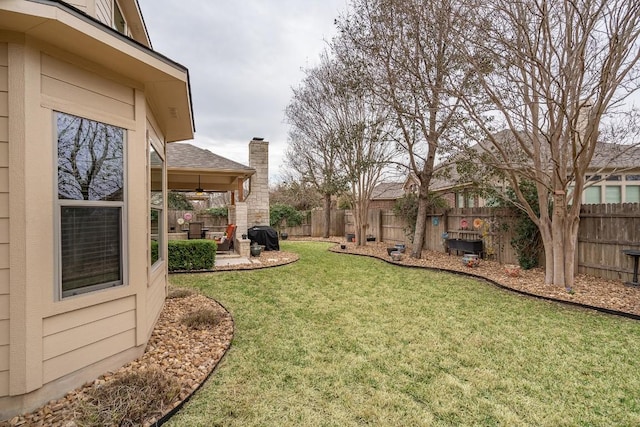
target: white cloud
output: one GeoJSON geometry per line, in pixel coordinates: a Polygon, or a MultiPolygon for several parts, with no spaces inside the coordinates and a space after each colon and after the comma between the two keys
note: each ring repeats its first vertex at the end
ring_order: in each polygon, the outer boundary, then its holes
{"type": "Polygon", "coordinates": [[[347,8],[344,0],[248,0],[241,2],[184,0],[180,2],[165,0],[138,0],[154,49],[187,67],[190,73],[196,130],[194,144],[235,161],[248,164],[248,142],[254,137],[263,137],[270,142],[270,174],[272,179],[278,177],[287,143],[287,127],[284,123],[284,110],[290,99],[291,88],[298,85],[303,76],[301,68],[315,65],[320,53],[335,34],[334,19],[347,8]]]}

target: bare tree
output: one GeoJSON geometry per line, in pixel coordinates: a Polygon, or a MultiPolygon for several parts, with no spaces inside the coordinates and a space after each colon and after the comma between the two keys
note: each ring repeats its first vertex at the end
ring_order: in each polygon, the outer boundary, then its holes
{"type": "Polygon", "coordinates": [[[324,53],[320,66],[305,70],[306,76],[299,88],[293,90],[293,97],[285,111],[286,118],[291,127],[289,133],[289,145],[286,156],[288,166],[299,175],[302,183],[309,183],[322,195],[325,219],[323,234],[324,238],[329,237],[330,230],[331,206],[332,197],[341,193],[346,190],[346,176],[338,165],[337,123],[332,108],[333,106],[329,98],[334,90],[331,86],[329,65],[330,61],[327,53],[324,53]]]}
{"type": "Polygon", "coordinates": [[[457,128],[462,119],[458,91],[468,87],[468,68],[453,38],[460,35],[460,22],[465,21],[464,14],[471,11],[460,0],[351,0],[352,11],[337,23],[343,35],[366,61],[367,81],[376,96],[377,102],[382,103],[392,112],[398,129],[397,146],[404,155],[408,169],[418,177],[420,184],[418,194],[418,212],[411,256],[420,259],[426,232],[426,221],[429,208],[429,188],[435,168],[436,158],[461,136],[457,128]]]}
{"type": "MultiPolygon", "coordinates": [[[[582,193],[585,187],[585,173],[596,152],[602,127],[621,111],[628,96],[639,89],[640,77],[637,61],[640,57],[640,3],[634,0],[488,0],[477,4],[474,10],[475,23],[466,23],[476,31],[462,46],[466,51],[467,60],[474,73],[474,83],[480,91],[480,97],[464,96],[465,106],[479,134],[479,147],[484,161],[498,170],[514,190],[521,207],[540,229],[545,251],[546,283],[569,287],[574,284],[575,256],[582,193]],[[519,186],[521,178],[535,183],[538,195],[539,213],[528,203],[519,186]]],[[[618,156],[633,144],[621,146],[618,156]]],[[[634,115],[627,115],[628,120],[634,120],[634,115]]]]}
{"type": "Polygon", "coordinates": [[[375,95],[368,84],[364,71],[365,64],[363,59],[346,38],[337,37],[331,45],[336,59],[331,62],[329,80],[332,91],[330,98],[331,108],[337,126],[338,157],[340,166],[347,174],[350,190],[348,194],[354,211],[355,235],[357,245],[365,245],[368,226],[368,211],[373,190],[380,180],[394,157],[392,136],[394,129],[387,106],[376,101],[375,95]]]}

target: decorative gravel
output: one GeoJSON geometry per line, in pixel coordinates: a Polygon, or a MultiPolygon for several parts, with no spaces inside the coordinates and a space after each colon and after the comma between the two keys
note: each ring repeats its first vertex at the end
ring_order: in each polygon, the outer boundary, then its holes
{"type": "Polygon", "coordinates": [[[85,398],[87,391],[93,387],[99,387],[131,371],[141,371],[152,368],[159,368],[168,375],[179,380],[181,387],[181,392],[162,415],[149,419],[145,425],[151,425],[183,403],[206,379],[217,365],[230,345],[233,335],[233,321],[230,314],[218,303],[202,295],[194,294],[185,297],[167,299],[163,309],[142,357],[113,372],[106,373],[94,381],[69,393],[62,398],[51,402],[34,412],[21,416],[17,416],[8,421],[0,422],[0,426],[57,426],[72,427],[77,426],[75,421],[78,403],[85,398]],[[219,321],[214,327],[206,329],[189,329],[179,321],[184,315],[202,308],[209,308],[217,312],[219,321]]]}

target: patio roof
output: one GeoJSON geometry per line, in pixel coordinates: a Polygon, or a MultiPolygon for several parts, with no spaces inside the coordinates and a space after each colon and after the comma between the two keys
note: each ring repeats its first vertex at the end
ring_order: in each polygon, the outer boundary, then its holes
{"type": "Polygon", "coordinates": [[[210,192],[224,192],[238,190],[246,179],[255,174],[256,170],[240,163],[227,159],[212,152],[187,143],[172,143],[167,145],[167,172],[168,190],[194,192],[197,187],[210,192]]]}

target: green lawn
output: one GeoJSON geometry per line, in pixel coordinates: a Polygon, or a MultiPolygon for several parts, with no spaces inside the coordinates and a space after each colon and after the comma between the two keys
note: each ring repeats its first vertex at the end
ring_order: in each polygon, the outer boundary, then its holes
{"type": "Polygon", "coordinates": [[[377,260],[328,252],[326,243],[282,242],[282,250],[298,252],[301,260],[289,266],[262,270],[201,275],[177,275],[170,277],[174,286],[195,288],[223,303],[232,313],[237,327],[232,347],[216,373],[168,424],[172,426],[498,426],[640,425],[640,323],[514,295],[487,284],[462,277],[394,266],[377,260]]]}

